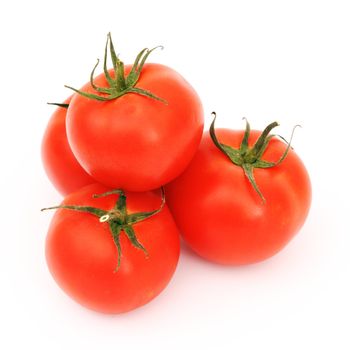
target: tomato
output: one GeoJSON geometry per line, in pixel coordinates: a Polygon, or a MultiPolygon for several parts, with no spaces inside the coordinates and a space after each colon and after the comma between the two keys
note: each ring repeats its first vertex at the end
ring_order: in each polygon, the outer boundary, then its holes
{"type": "MultiPolygon", "coordinates": [[[[51,117],[46,128],[42,142],[41,151],[43,165],[47,175],[54,186],[62,195],[66,195],[88,184],[95,182],[91,177],[80,165],[73,154],[67,140],[66,129],[66,115],[67,109],[62,107],[58,107],[51,117]]],[[[64,103],[69,104],[70,98],[64,103]]]]}
{"type": "Polygon", "coordinates": [[[119,97],[112,97],[119,93],[117,88],[111,88],[122,78],[126,84],[134,66],[125,65],[118,67],[96,77],[93,81],[93,86],[90,82],[77,91],[70,104],[67,115],[67,132],[69,142],[74,154],[84,169],[99,182],[111,187],[134,191],[143,191],[158,188],[178,176],[186,167],[196,152],[203,132],[203,114],[201,102],[196,92],[181,75],[169,67],[159,64],[143,64],[135,87],[125,88],[119,97]],[[111,95],[97,90],[106,89],[111,95]],[[109,79],[115,82],[110,83],[109,79]]]}
{"type": "Polygon", "coordinates": [[[155,192],[113,194],[94,199],[92,194],[100,194],[109,190],[100,184],[91,184],[71,194],[64,199],[62,206],[79,205],[78,210],[88,207],[87,212],[62,208],[57,210],[50,225],[46,241],[46,257],[49,269],[55,280],[65,292],[79,303],[91,309],[106,313],[120,313],[132,310],[149,302],[163,290],[170,280],[176,268],[179,256],[179,234],[175,223],[166,205],[162,206],[160,196],[155,192]],[[134,224],[126,224],[132,220],[137,221],[134,213],[141,213],[141,221],[134,224]],[[150,211],[155,211],[148,217],[144,214],[150,211]],[[88,212],[91,208],[95,209],[95,214],[88,212]]]}
{"type": "MultiPolygon", "coordinates": [[[[307,170],[293,149],[286,150],[286,144],[275,137],[266,137],[263,145],[260,166],[253,169],[250,180],[242,168],[234,163],[213,141],[208,131],[203,136],[197,153],[184,173],[166,187],[166,198],[183,238],[192,249],[201,256],[213,262],[236,265],[259,262],[274,255],[287,244],[302,226],[307,216],[311,201],[311,186],[307,170]],[[273,163],[281,159],[281,162],[273,163]]],[[[225,129],[218,129],[214,134],[220,147],[227,150],[231,149],[231,158],[238,154],[232,148],[239,150],[245,134],[248,144],[241,151],[251,155],[236,159],[237,163],[253,155],[245,150],[250,150],[262,133],[252,130],[249,137],[249,124],[247,124],[248,132],[225,129]]],[[[269,125],[269,130],[277,124],[269,125]]],[[[211,132],[215,131],[212,123],[211,132]]]]}

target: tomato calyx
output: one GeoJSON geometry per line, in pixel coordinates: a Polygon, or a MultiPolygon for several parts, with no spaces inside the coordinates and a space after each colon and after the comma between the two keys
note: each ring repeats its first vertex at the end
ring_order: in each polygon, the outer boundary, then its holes
{"type": "Polygon", "coordinates": [[[62,103],[57,103],[47,102],[48,105],[51,105],[66,109],[68,109],[69,105],[70,104],[62,103]]]}
{"type": "Polygon", "coordinates": [[[266,201],[256,182],[254,175],[254,168],[263,168],[265,169],[277,166],[283,162],[287,155],[291,147],[291,144],[295,130],[299,125],[294,126],[290,140],[287,144],[286,148],[280,159],[275,162],[271,162],[263,160],[262,157],[272,138],[277,135],[269,134],[273,129],[279,125],[277,122],[272,122],[264,129],[255,143],[252,147],[248,147],[248,143],[250,135],[250,123],[244,118],[246,122],[246,129],[239,149],[236,149],[230,146],[220,143],[217,138],[215,132],[215,128],[216,112],[211,112],[214,117],[209,130],[211,138],[216,147],[221,151],[236,165],[242,167],[245,175],[264,204],[266,201]]]}
{"type": "Polygon", "coordinates": [[[116,99],[128,93],[134,93],[163,102],[167,105],[167,101],[155,95],[150,91],[136,87],[139,78],[143,67],[148,57],[155,49],[159,48],[163,49],[163,46],[158,46],[151,49],[145,48],[138,53],[131,70],[125,78],[124,64],[116,55],[110,32],[109,34],[108,32],[104,55],[104,65],[103,67],[106,80],[109,86],[107,87],[99,87],[94,82],[94,74],[99,62],[99,58],[90,75],[90,83],[92,87],[98,94],[83,92],[85,91],[78,90],[70,86],[64,85],[68,88],[85,97],[100,101],[108,101],[116,99]],[[107,68],[108,45],[113,65],[114,77],[111,76],[107,68]]]}
{"type": "Polygon", "coordinates": [[[121,262],[122,251],[120,241],[120,235],[123,231],[134,247],[143,251],[147,257],[148,253],[145,247],[140,243],[134,230],[133,225],[149,218],[150,217],[155,215],[163,209],[165,202],[164,188],[161,188],[161,195],[162,199],[161,206],[155,210],[147,212],[141,212],[129,214],[127,211],[127,207],[126,202],[127,198],[123,190],[118,189],[99,194],[93,195],[93,198],[97,198],[119,193],[119,196],[114,207],[110,211],[90,206],[68,205],[60,205],[41,209],[41,211],[56,209],[65,209],[88,213],[97,217],[101,223],[107,223],[109,226],[113,240],[118,252],[118,256],[117,265],[114,272],[117,272],[120,266],[121,262]]]}

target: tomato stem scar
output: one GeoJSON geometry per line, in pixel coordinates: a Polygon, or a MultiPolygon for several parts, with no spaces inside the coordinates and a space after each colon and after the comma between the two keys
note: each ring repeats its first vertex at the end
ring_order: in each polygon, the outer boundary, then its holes
{"type": "Polygon", "coordinates": [[[107,214],[105,215],[104,215],[101,217],[100,217],[99,221],[101,222],[105,222],[109,220],[110,216],[107,214]]]}

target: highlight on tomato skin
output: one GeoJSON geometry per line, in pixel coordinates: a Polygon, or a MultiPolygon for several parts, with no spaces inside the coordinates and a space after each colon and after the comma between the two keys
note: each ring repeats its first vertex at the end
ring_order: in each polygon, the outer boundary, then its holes
{"type": "Polygon", "coordinates": [[[57,284],[72,298],[80,304],[95,311],[114,314],[127,312],[146,304],[156,297],[167,285],[173,276],[178,262],[180,250],[179,232],[167,205],[163,203],[159,191],[136,193],[124,191],[94,198],[93,195],[106,193],[112,189],[96,183],[87,186],[67,196],[61,205],[76,206],[76,210],[61,208],[55,212],[50,225],[46,241],[46,258],[49,269],[57,284]],[[83,211],[90,210],[96,214],[83,211]]]}
{"type": "MultiPolygon", "coordinates": [[[[197,153],[186,170],[176,179],[166,186],[166,199],[184,240],[201,257],[216,263],[232,265],[250,264],[262,261],[278,253],[297,233],[303,225],[307,217],[311,203],[311,182],[305,166],[294,150],[290,149],[283,162],[269,169],[257,168],[253,170],[254,179],[266,202],[264,202],[252,185],[242,168],[233,163],[214,143],[209,132],[205,132],[197,153]]],[[[215,129],[216,136],[221,144],[239,149],[244,136],[244,131],[224,129],[215,129]]],[[[286,150],[287,144],[274,136],[270,141],[262,157],[267,162],[277,162],[286,150]]],[[[252,129],[249,139],[249,147],[253,146],[262,133],[252,129]]]]}
{"type": "MultiPolygon", "coordinates": [[[[44,169],[49,179],[55,188],[64,196],[82,187],[95,182],[95,180],[83,169],[74,156],[68,143],[66,131],[66,118],[67,108],[61,107],[57,107],[49,120],[43,136],[41,147],[41,156],[44,169]]],[[[64,104],[69,104],[71,97],[64,102],[64,104]]]]}

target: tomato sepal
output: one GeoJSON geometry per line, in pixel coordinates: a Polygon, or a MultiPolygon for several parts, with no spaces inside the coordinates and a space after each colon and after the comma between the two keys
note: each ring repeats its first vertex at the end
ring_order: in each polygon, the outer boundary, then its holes
{"type": "Polygon", "coordinates": [[[145,48],[139,52],[130,71],[125,78],[124,64],[116,55],[111,35],[111,33],[108,33],[105,48],[103,69],[106,80],[109,86],[105,88],[97,86],[94,82],[94,74],[96,69],[99,64],[99,58],[90,75],[90,82],[91,86],[98,94],[86,92],[67,85],[64,86],[85,97],[99,101],[110,101],[118,98],[128,93],[135,93],[161,102],[165,104],[169,104],[166,100],[145,89],[137,88],[136,85],[139,79],[143,67],[149,55],[158,48],[163,49],[163,46],[158,46],[151,49],[145,48]],[[113,66],[114,77],[112,77],[107,68],[108,45],[113,66]]]}
{"type": "Polygon", "coordinates": [[[68,109],[69,105],[68,103],[59,103],[47,102],[48,105],[53,105],[61,108],[68,109]]]}
{"type": "Polygon", "coordinates": [[[251,129],[248,121],[245,117],[246,127],[239,149],[236,149],[230,146],[220,143],[215,134],[215,129],[216,113],[212,112],[213,117],[214,117],[209,130],[210,136],[215,146],[229,158],[233,164],[240,166],[243,170],[245,175],[256,192],[264,204],[266,200],[258,186],[254,177],[254,168],[261,168],[265,169],[277,166],[283,162],[287,155],[290,149],[295,130],[299,125],[294,126],[289,142],[286,142],[284,138],[281,138],[288,144],[280,159],[275,162],[269,162],[262,159],[262,157],[272,138],[277,136],[269,133],[280,124],[276,121],[269,124],[262,132],[253,146],[250,149],[248,143],[251,129]]]}
{"type": "Polygon", "coordinates": [[[114,208],[108,211],[98,208],[90,206],[70,205],[60,205],[41,209],[41,211],[56,209],[66,209],[90,214],[99,218],[100,223],[108,223],[113,240],[118,252],[117,265],[114,272],[117,272],[121,264],[122,251],[120,241],[120,235],[122,231],[126,234],[131,244],[136,248],[144,252],[145,256],[148,257],[148,252],[147,250],[138,239],[133,227],[134,224],[145,220],[155,215],[161,211],[165,204],[165,196],[164,189],[161,187],[161,204],[159,208],[153,211],[128,214],[127,209],[127,198],[123,190],[118,189],[98,194],[93,195],[93,198],[97,198],[115,194],[119,194],[119,195],[114,208]]]}

